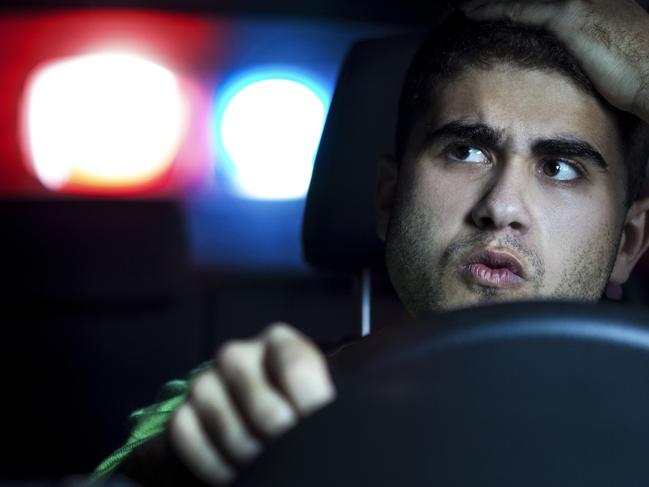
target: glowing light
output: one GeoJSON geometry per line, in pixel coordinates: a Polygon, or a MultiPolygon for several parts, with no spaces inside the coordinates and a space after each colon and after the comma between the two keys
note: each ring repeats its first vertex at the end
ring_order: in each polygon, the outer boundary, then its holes
{"type": "Polygon", "coordinates": [[[218,135],[223,154],[231,166],[235,185],[239,193],[245,197],[257,199],[291,199],[303,197],[306,193],[312,173],[314,160],[325,120],[327,102],[313,83],[279,77],[270,77],[240,83],[232,90],[233,94],[225,99],[218,135]]]}
{"type": "Polygon", "coordinates": [[[176,78],[169,70],[147,60],[124,54],[96,54],[65,60],[46,66],[34,74],[26,95],[26,135],[34,171],[41,182],[51,189],[60,189],[67,185],[83,188],[112,188],[125,189],[150,183],[167,171],[173,162],[184,134],[187,108],[176,78]]]}

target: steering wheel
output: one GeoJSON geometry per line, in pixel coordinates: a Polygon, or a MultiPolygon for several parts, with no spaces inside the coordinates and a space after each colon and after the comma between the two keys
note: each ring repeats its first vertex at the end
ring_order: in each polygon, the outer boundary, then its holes
{"type": "Polygon", "coordinates": [[[242,470],[237,486],[478,486],[649,486],[649,313],[644,309],[622,309],[619,304],[580,304],[552,302],[532,302],[485,306],[430,316],[418,322],[386,329],[343,350],[330,363],[339,392],[337,401],[307,419],[272,445],[250,468],[242,470]]]}

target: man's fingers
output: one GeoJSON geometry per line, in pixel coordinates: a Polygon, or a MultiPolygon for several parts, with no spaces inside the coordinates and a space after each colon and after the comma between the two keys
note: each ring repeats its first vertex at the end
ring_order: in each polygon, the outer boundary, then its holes
{"type": "Polygon", "coordinates": [[[296,423],[297,415],[290,403],[271,384],[264,368],[264,345],[260,340],[250,341],[231,342],[223,347],[216,355],[216,362],[224,379],[238,400],[241,408],[253,427],[266,437],[274,437],[284,432],[296,423]]]}
{"type": "Polygon", "coordinates": [[[257,456],[261,449],[259,441],[252,436],[237,412],[224,384],[216,370],[211,369],[203,372],[194,379],[189,396],[189,400],[200,419],[203,426],[211,437],[214,443],[222,448],[228,456],[238,463],[245,463],[257,456]]]}
{"type": "Polygon", "coordinates": [[[194,475],[210,485],[223,485],[233,481],[235,474],[233,468],[227,463],[223,457],[211,444],[202,428],[201,422],[190,404],[186,402],[180,406],[172,418],[168,431],[177,454],[194,475]]]}
{"type": "Polygon", "coordinates": [[[295,407],[300,415],[304,416],[332,401],[335,397],[335,391],[324,356],[310,340],[293,328],[287,325],[280,324],[272,327],[265,333],[265,340],[267,344],[267,362],[271,372],[284,393],[295,407]]]}
{"type": "Polygon", "coordinates": [[[231,482],[236,474],[234,465],[244,463],[258,455],[262,447],[262,438],[276,437],[294,425],[298,419],[333,399],[335,394],[324,357],[311,341],[289,326],[281,324],[273,326],[254,340],[228,342],[215,354],[214,367],[202,372],[193,380],[186,400],[175,413],[169,425],[170,439],[183,463],[199,478],[214,485],[221,485],[231,482]]]}
{"type": "Polygon", "coordinates": [[[553,2],[541,2],[507,1],[485,2],[485,0],[466,3],[461,8],[469,18],[482,21],[494,21],[505,20],[537,27],[547,27],[560,13],[560,5],[553,2]]]}

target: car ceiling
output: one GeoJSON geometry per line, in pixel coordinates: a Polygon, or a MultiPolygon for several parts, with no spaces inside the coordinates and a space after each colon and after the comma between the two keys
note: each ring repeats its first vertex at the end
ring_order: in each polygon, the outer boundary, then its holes
{"type": "MultiPolygon", "coordinates": [[[[323,19],[357,21],[409,25],[415,27],[424,27],[429,24],[430,20],[438,17],[460,2],[451,0],[439,1],[405,0],[398,1],[390,0],[311,0],[307,2],[300,0],[226,0],[136,0],[47,0],[5,0],[0,8],[4,10],[8,9],[73,8],[99,7],[114,8],[133,8],[156,9],[224,15],[255,16],[306,17],[323,19]]],[[[636,0],[640,5],[649,10],[649,0],[636,0]]]]}
{"type": "Polygon", "coordinates": [[[385,0],[381,1],[371,0],[354,1],[336,0],[312,0],[308,2],[301,0],[218,0],[193,0],[189,1],[171,0],[140,0],[136,1],[118,0],[109,1],[103,0],[92,1],[84,0],[51,0],[46,2],[35,0],[11,0],[3,2],[3,9],[48,8],[70,8],[99,7],[138,8],[172,10],[188,12],[202,12],[221,15],[307,17],[324,19],[372,22],[424,26],[429,23],[429,19],[437,17],[456,2],[446,1],[442,2],[411,0],[397,2],[385,0]]]}

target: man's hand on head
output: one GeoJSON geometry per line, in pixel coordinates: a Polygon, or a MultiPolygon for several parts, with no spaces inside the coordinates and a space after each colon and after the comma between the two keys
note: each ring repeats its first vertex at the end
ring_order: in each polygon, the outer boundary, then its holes
{"type": "Polygon", "coordinates": [[[633,114],[649,123],[649,14],[633,0],[524,0],[520,1],[474,0],[466,3],[461,8],[469,18],[481,21],[505,20],[545,29],[554,34],[576,58],[601,95],[615,107],[633,114]]]}
{"type": "Polygon", "coordinates": [[[238,466],[248,463],[259,454],[265,442],[280,435],[296,424],[301,418],[324,406],[335,398],[335,391],[324,356],[309,339],[290,326],[276,323],[254,339],[228,342],[216,352],[213,367],[201,373],[193,380],[187,399],[177,410],[169,424],[168,435],[173,450],[194,476],[211,485],[226,485],[235,478],[238,466]]]}

